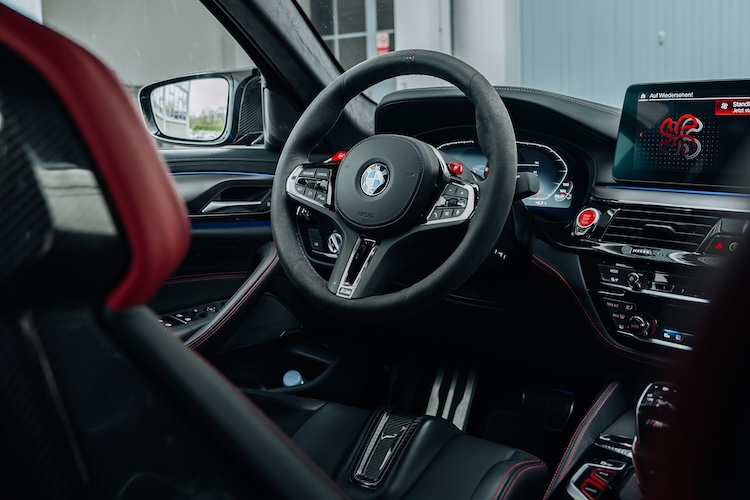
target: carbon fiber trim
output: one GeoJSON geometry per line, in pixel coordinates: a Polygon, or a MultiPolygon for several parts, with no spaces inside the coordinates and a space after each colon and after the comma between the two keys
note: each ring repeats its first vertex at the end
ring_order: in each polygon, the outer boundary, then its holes
{"type": "Polygon", "coordinates": [[[404,448],[416,428],[421,421],[423,417],[413,417],[399,414],[393,410],[387,409],[382,414],[365,446],[360,458],[357,463],[353,477],[353,481],[368,488],[375,488],[385,478],[390,467],[404,448]]]}

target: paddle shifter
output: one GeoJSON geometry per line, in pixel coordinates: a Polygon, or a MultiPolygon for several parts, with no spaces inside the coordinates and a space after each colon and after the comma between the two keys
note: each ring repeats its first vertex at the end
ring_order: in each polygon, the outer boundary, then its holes
{"type": "Polygon", "coordinates": [[[677,388],[669,383],[661,382],[656,382],[648,385],[644,390],[638,402],[636,410],[636,435],[633,445],[633,458],[642,492],[648,497],[649,491],[653,491],[653,485],[664,465],[661,455],[665,446],[668,446],[667,439],[677,416],[676,400],[677,388]]]}

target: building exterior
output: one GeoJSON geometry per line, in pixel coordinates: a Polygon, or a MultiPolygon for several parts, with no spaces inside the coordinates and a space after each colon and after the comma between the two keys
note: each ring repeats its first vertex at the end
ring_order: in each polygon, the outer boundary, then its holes
{"type": "MultiPolygon", "coordinates": [[[[646,81],[688,80],[711,74],[714,79],[748,77],[750,73],[750,31],[734,26],[750,17],[750,3],[745,0],[682,0],[678,7],[668,0],[397,0],[298,0],[327,46],[345,69],[367,58],[389,51],[407,48],[431,49],[456,55],[476,67],[494,84],[540,88],[618,106],[628,84],[646,81]]],[[[96,53],[113,67],[125,84],[134,89],[158,79],[194,72],[252,66],[252,62],[197,0],[163,1],[137,0],[0,0],[23,8],[29,15],[63,31],[96,53]],[[118,22],[129,15],[147,19],[152,30],[130,34],[128,24],[118,22]],[[119,12],[115,18],[103,12],[119,12]]],[[[437,79],[410,75],[382,83],[369,92],[375,100],[393,89],[445,84],[437,79]]]]}

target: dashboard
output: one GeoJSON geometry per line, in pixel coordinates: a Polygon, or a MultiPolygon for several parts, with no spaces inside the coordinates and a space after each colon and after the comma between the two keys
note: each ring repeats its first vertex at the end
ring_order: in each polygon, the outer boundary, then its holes
{"type": "MultiPolygon", "coordinates": [[[[720,269],[738,247],[750,225],[750,171],[747,167],[750,145],[750,81],[739,80],[715,82],[682,82],[632,85],[627,91],[621,109],[532,89],[497,87],[513,121],[517,139],[519,171],[538,176],[540,189],[514,208],[514,212],[527,211],[526,227],[515,230],[523,241],[535,266],[564,285],[585,316],[594,335],[609,350],[626,359],[656,366],[668,365],[693,350],[696,343],[695,327],[701,314],[710,303],[720,269]]],[[[412,135],[434,145],[443,153],[461,162],[481,178],[487,161],[477,144],[472,103],[453,88],[396,91],[382,99],[376,113],[376,132],[412,135]]]]}

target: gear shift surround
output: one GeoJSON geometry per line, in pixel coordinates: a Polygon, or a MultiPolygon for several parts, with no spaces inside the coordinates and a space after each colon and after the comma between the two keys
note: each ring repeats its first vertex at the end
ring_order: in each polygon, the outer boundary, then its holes
{"type": "Polygon", "coordinates": [[[633,459],[642,492],[647,498],[653,490],[656,478],[662,473],[667,464],[663,464],[664,447],[669,445],[669,438],[675,421],[677,417],[677,402],[678,389],[675,385],[665,382],[653,382],[646,387],[639,398],[636,408],[636,436],[633,442],[633,459]]]}

